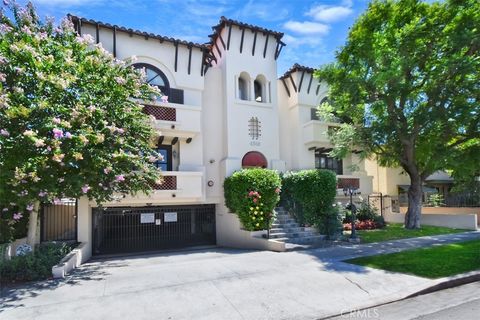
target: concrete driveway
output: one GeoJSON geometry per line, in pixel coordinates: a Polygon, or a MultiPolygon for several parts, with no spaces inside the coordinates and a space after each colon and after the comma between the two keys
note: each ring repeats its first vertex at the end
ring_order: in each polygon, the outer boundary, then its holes
{"type": "Polygon", "coordinates": [[[281,253],[214,248],[205,250],[110,259],[94,261],[84,265],[65,280],[44,282],[19,288],[2,289],[0,319],[49,319],[230,319],[315,319],[355,308],[366,307],[401,298],[431,285],[432,280],[359,267],[339,262],[337,258],[328,258],[328,249],[321,249],[281,253]]]}

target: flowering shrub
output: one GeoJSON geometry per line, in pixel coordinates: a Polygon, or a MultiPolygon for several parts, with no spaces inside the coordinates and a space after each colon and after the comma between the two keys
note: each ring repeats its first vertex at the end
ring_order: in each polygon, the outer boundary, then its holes
{"type": "Polygon", "coordinates": [[[158,154],[151,149],[149,143],[154,132],[138,101],[147,100],[160,94],[157,89],[146,84],[141,74],[127,65],[131,62],[117,60],[88,35],[80,36],[75,32],[70,21],[65,19],[58,28],[52,21],[41,22],[31,3],[23,8],[14,3],[5,5],[8,13],[0,12],[0,229],[10,228],[17,221],[37,210],[39,202],[55,202],[57,198],[86,196],[100,203],[114,199],[114,195],[149,191],[151,186],[159,179],[159,173],[151,163],[158,158],[158,154]]]}
{"type": "Polygon", "coordinates": [[[224,189],[226,205],[232,212],[237,214],[245,230],[253,231],[260,230],[265,230],[270,228],[273,218],[273,211],[279,200],[279,194],[281,190],[281,184],[279,175],[276,171],[264,169],[245,169],[235,172],[232,176],[225,178],[224,189]]]}
{"type": "MultiPolygon", "coordinates": [[[[373,220],[365,220],[363,221],[356,221],[355,225],[355,229],[358,230],[370,230],[380,228],[383,226],[378,226],[376,222],[373,220]]],[[[344,223],[343,225],[343,229],[347,231],[350,231],[351,229],[351,223],[344,223]]]]}

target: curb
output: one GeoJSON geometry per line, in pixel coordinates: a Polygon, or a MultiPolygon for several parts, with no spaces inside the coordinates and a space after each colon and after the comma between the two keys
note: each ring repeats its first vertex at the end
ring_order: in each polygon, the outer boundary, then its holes
{"type": "MultiPolygon", "coordinates": [[[[354,310],[360,311],[382,306],[405,300],[422,295],[428,294],[443,290],[448,289],[478,281],[480,281],[480,270],[449,277],[438,279],[439,283],[427,288],[421,290],[415,293],[409,295],[403,298],[397,299],[387,302],[376,304],[366,307],[362,307],[354,310]]],[[[337,314],[331,315],[319,318],[316,320],[324,320],[341,317],[346,313],[339,313],[337,314]]]]}
{"type": "Polygon", "coordinates": [[[440,279],[441,282],[437,284],[410,295],[404,298],[405,299],[413,298],[414,297],[431,293],[442,290],[448,289],[459,286],[478,281],[480,281],[480,271],[474,271],[446,278],[440,279]]]}

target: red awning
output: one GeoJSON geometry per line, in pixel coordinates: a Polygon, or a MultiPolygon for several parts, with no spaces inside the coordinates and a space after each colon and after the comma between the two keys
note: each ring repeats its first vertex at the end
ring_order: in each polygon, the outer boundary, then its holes
{"type": "Polygon", "coordinates": [[[266,159],[265,157],[262,153],[255,151],[251,151],[247,153],[243,156],[242,163],[242,167],[256,167],[267,168],[268,164],[266,159]]]}

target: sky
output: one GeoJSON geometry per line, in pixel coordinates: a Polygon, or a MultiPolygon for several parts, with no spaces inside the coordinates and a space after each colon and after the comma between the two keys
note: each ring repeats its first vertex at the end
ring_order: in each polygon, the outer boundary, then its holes
{"type": "MultiPolygon", "coordinates": [[[[345,42],[349,30],[357,17],[367,8],[368,0],[322,0],[316,1],[298,0],[163,0],[32,0],[41,17],[54,17],[58,22],[68,13],[86,18],[184,40],[199,43],[205,43],[209,41],[208,35],[212,33],[211,27],[217,24],[221,16],[284,33],[283,41],[287,45],[283,49],[278,61],[278,74],[281,75],[295,63],[310,67],[317,68],[321,65],[334,61],[335,53],[345,42]]],[[[27,1],[16,1],[22,5],[27,1]]]]}

